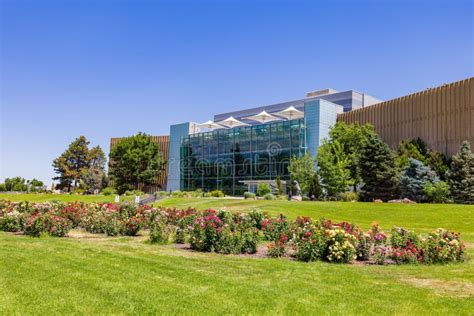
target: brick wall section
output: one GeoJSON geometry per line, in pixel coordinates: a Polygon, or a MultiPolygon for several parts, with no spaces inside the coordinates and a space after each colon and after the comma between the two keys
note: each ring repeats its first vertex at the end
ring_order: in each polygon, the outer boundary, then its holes
{"type": "MultiPolygon", "coordinates": [[[[140,186],[136,189],[140,189],[148,193],[153,193],[160,190],[166,190],[167,181],[168,173],[169,149],[169,136],[151,136],[151,140],[159,145],[164,159],[166,163],[162,172],[161,175],[156,178],[153,184],[145,188],[142,186],[140,186]]],[[[122,139],[123,138],[111,138],[110,145],[110,149],[122,139]]]]}
{"type": "Polygon", "coordinates": [[[402,139],[421,137],[432,149],[445,153],[449,156],[457,152],[463,140],[468,140],[474,147],[474,76],[464,80],[429,89],[360,109],[338,115],[338,121],[349,123],[357,122],[361,124],[371,123],[382,138],[386,142],[394,149],[402,139]]]}

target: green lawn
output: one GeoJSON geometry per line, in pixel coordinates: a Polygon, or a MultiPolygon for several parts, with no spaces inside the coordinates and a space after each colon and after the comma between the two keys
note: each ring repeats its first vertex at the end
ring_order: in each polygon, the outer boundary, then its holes
{"type": "MultiPolygon", "coordinates": [[[[472,260],[459,264],[426,266],[418,265],[393,266],[337,265],[320,262],[306,263],[274,259],[260,259],[238,256],[199,253],[170,246],[149,245],[143,237],[87,238],[32,238],[0,232],[0,314],[133,314],[289,314],[437,314],[468,315],[474,312],[474,269],[472,260]]],[[[447,205],[403,205],[359,203],[260,201],[249,201],[225,199],[167,199],[156,203],[167,206],[207,208],[226,207],[231,210],[245,211],[255,206],[274,214],[282,212],[293,218],[298,215],[323,216],[336,220],[346,220],[359,223],[366,228],[375,220],[388,230],[394,225],[403,225],[424,233],[440,226],[461,232],[469,247],[469,254],[472,259],[474,241],[473,206],[447,205]]]]}

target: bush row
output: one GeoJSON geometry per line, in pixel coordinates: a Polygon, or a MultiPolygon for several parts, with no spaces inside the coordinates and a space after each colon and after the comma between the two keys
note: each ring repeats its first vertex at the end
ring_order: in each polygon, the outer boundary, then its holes
{"type": "Polygon", "coordinates": [[[276,217],[271,217],[257,209],[245,214],[234,213],[224,210],[212,210],[198,211],[194,209],[181,210],[168,208],[154,208],[126,203],[46,203],[34,204],[26,202],[14,203],[0,200],[0,230],[12,232],[22,232],[27,235],[38,236],[45,234],[59,237],[66,236],[71,228],[80,227],[92,233],[102,233],[112,236],[122,235],[135,236],[142,229],[149,229],[149,242],[154,243],[189,243],[192,249],[199,251],[221,253],[225,254],[256,253],[260,241],[267,240],[267,255],[271,257],[293,257],[297,260],[307,262],[319,260],[335,263],[348,263],[354,260],[367,261],[377,264],[392,262],[397,264],[410,263],[437,263],[458,262],[464,259],[465,247],[458,234],[441,228],[423,237],[403,228],[395,227],[391,230],[390,237],[375,223],[367,232],[355,225],[347,222],[335,223],[324,219],[314,220],[308,217],[299,217],[294,221],[290,221],[282,214],[276,217]]]}

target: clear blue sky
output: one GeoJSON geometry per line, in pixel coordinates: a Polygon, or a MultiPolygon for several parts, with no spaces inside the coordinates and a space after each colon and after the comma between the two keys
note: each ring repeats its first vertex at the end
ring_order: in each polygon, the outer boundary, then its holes
{"type": "Polygon", "coordinates": [[[471,1],[235,1],[43,1],[39,0],[25,1],[1,0],[1,148],[0,179],[18,175],[28,178],[37,177],[51,184],[52,162],[76,136],[85,135],[93,145],[101,145],[108,154],[109,137],[126,136],[142,131],[155,135],[168,134],[170,124],[188,121],[205,121],[217,113],[299,98],[307,91],[329,87],[339,90],[356,89],[383,99],[389,99],[423,89],[473,76],[473,6],[471,1]]]}

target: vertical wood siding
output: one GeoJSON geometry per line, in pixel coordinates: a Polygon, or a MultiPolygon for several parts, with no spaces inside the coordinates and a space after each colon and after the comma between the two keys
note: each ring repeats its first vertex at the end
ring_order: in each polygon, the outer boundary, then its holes
{"type": "Polygon", "coordinates": [[[371,123],[384,141],[391,147],[395,149],[401,140],[419,137],[425,141],[430,148],[444,153],[449,156],[456,153],[463,141],[468,140],[474,147],[474,79],[473,77],[464,80],[429,89],[360,109],[338,115],[338,121],[349,123],[371,123]]]}

